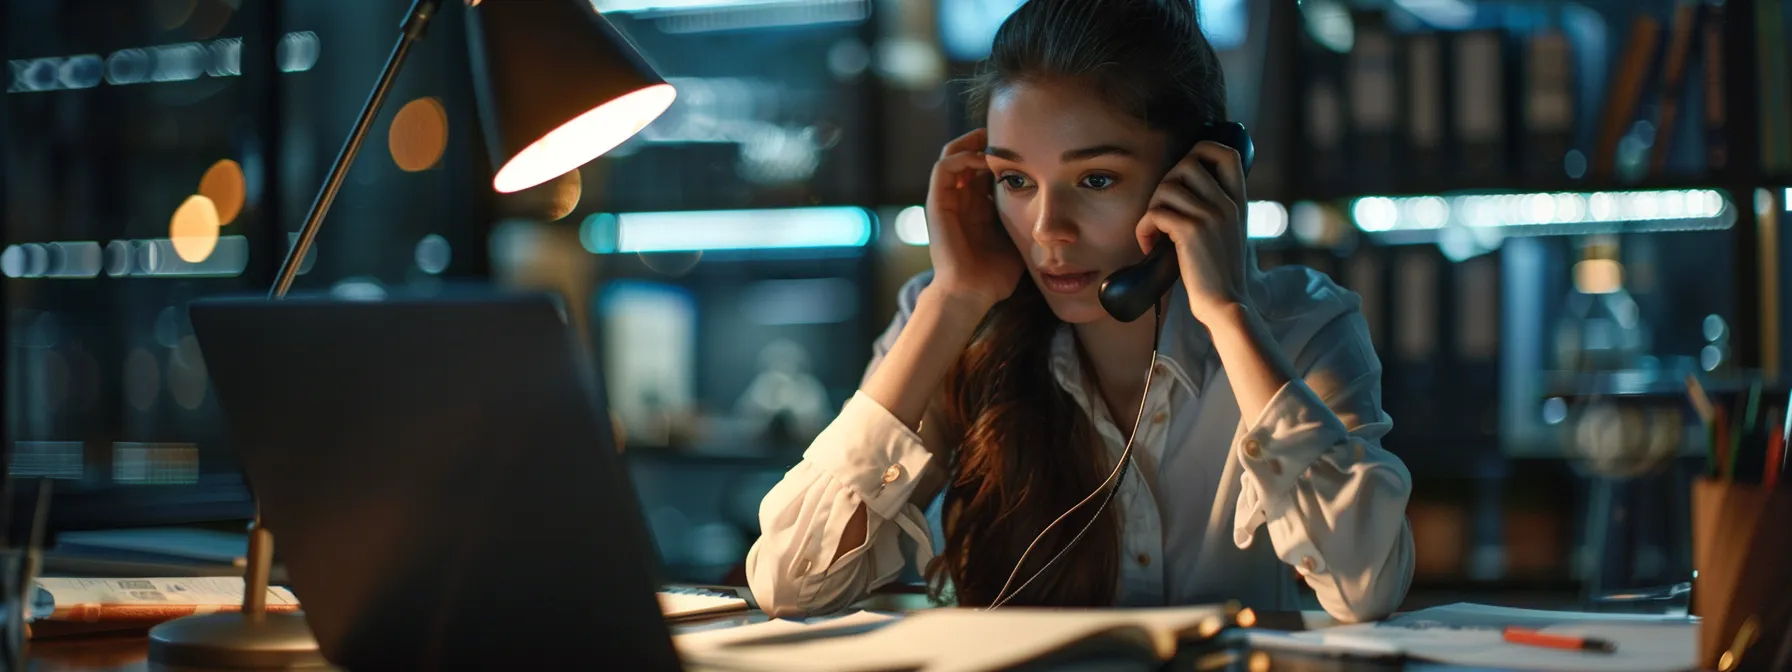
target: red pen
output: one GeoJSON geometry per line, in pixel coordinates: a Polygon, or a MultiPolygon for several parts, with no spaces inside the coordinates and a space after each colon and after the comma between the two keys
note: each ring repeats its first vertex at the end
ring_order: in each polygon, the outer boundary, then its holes
{"type": "Polygon", "coordinates": [[[1612,653],[1616,652],[1616,644],[1606,640],[1568,635],[1549,634],[1530,629],[1514,627],[1506,627],[1503,633],[1503,639],[1510,643],[1523,645],[1557,649],[1612,653]]]}

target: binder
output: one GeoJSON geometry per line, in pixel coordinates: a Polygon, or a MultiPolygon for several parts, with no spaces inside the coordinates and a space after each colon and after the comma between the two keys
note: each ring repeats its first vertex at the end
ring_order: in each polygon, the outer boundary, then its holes
{"type": "Polygon", "coordinates": [[[1509,127],[1511,120],[1507,92],[1513,89],[1509,84],[1510,72],[1505,38],[1501,31],[1479,30],[1461,32],[1455,36],[1452,46],[1453,58],[1452,68],[1454,104],[1451,127],[1460,151],[1457,174],[1460,183],[1472,184],[1491,183],[1509,176],[1508,139],[1516,136],[1509,127]]]}
{"type": "Polygon", "coordinates": [[[1350,186],[1357,193],[1386,193],[1395,188],[1398,178],[1395,145],[1399,137],[1400,104],[1397,63],[1399,51],[1395,38],[1381,13],[1361,13],[1356,16],[1354,45],[1348,56],[1348,104],[1349,108],[1350,186]]]}
{"type": "Polygon", "coordinates": [[[1723,171],[1728,165],[1727,136],[1724,130],[1727,118],[1723,45],[1724,27],[1727,20],[1724,10],[1723,0],[1706,0],[1703,6],[1704,14],[1701,33],[1702,56],[1704,68],[1704,121],[1707,169],[1715,173],[1723,171]]]}
{"type": "Polygon", "coordinates": [[[1611,70],[1597,141],[1590,162],[1592,177],[1604,185],[1610,183],[1618,174],[1620,144],[1637,117],[1637,113],[1662,36],[1663,29],[1660,20],[1648,14],[1641,14],[1633,22],[1623,51],[1611,70]]]}
{"type": "Polygon", "coordinates": [[[1560,32],[1550,31],[1531,36],[1526,42],[1525,57],[1523,136],[1526,140],[1519,152],[1526,177],[1546,184],[1567,177],[1563,159],[1573,148],[1576,115],[1573,74],[1574,54],[1568,38],[1560,32]]]}
{"type": "Polygon", "coordinates": [[[1305,157],[1295,157],[1307,170],[1306,188],[1310,193],[1331,194],[1343,193],[1348,190],[1349,159],[1346,154],[1346,139],[1349,124],[1344,85],[1344,57],[1308,39],[1305,46],[1307,54],[1306,71],[1300,94],[1304,103],[1303,135],[1310,154],[1305,157]]]}
{"type": "Polygon", "coordinates": [[[1449,71],[1450,38],[1446,33],[1427,32],[1408,35],[1403,38],[1401,60],[1404,67],[1405,136],[1402,144],[1407,182],[1416,190],[1429,191],[1450,186],[1448,167],[1451,155],[1448,131],[1452,97],[1448,95],[1445,73],[1449,71]]]}

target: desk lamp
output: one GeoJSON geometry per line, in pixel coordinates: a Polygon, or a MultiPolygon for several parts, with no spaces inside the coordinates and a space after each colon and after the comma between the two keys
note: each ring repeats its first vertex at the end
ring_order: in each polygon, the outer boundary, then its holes
{"type": "MultiPolygon", "coordinates": [[[[492,188],[503,194],[544,183],[598,157],[634,135],[670,107],[676,93],[588,0],[467,0],[467,31],[477,105],[495,170],[492,188]]],[[[274,539],[257,516],[250,528],[242,612],[191,616],[161,624],[150,631],[150,655],[154,663],[176,666],[241,668],[285,668],[327,665],[302,613],[269,613],[265,610],[274,539]]],[[[268,299],[277,301],[286,295],[404,60],[442,4],[442,0],[413,0],[394,48],[283,263],[268,299]]]]}

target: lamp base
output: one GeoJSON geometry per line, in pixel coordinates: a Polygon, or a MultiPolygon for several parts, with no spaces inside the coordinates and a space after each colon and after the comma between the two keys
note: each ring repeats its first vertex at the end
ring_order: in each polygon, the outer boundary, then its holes
{"type": "Polygon", "coordinates": [[[265,613],[261,619],[253,620],[236,612],[183,617],[154,627],[149,634],[149,658],[155,664],[188,668],[266,669],[334,669],[322,655],[302,613],[296,612],[265,613]]]}

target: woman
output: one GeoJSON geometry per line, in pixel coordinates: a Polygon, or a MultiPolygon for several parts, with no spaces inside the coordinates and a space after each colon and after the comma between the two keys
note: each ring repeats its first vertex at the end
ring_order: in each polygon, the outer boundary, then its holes
{"type": "Polygon", "coordinates": [[[1191,604],[1233,599],[1260,609],[1297,609],[1296,573],[1333,617],[1351,622],[1384,616],[1399,606],[1411,579],[1412,545],[1404,514],[1411,479],[1403,464],[1378,444],[1392,423],[1379,406],[1380,368],[1355,296],[1305,267],[1258,272],[1244,239],[1245,189],[1238,153],[1191,136],[1203,123],[1225,119],[1223,74],[1187,0],[1030,0],[1002,24],[972,96],[988,124],[949,143],[935,166],[926,206],[933,270],[908,282],[858,392],[760,506],[762,533],[746,559],[750,586],[763,608],[780,615],[838,610],[900,575],[907,537],[937,599],[987,606],[1008,588],[1012,604],[1078,606],[1191,604]],[[1096,294],[1100,280],[1161,244],[1174,244],[1182,281],[1161,304],[1162,318],[1121,323],[1103,311],[1096,294]],[[1106,481],[1136,424],[1132,464],[1109,508],[1086,505],[1045,534],[1015,573],[1029,542],[1106,481]],[[943,546],[935,553],[933,526],[921,511],[943,491],[943,546]],[[1046,565],[1086,524],[1090,529],[1057,563],[1046,565]]]}

